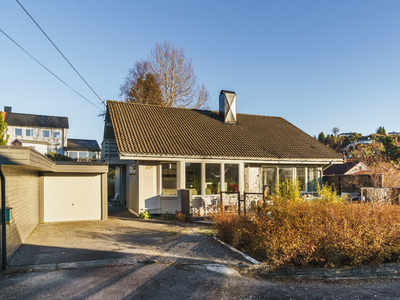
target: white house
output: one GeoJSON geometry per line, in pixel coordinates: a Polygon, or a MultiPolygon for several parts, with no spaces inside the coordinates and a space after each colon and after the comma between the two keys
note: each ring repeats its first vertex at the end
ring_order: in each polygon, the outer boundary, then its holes
{"type": "Polygon", "coordinates": [[[272,193],[276,182],[287,178],[293,180],[298,179],[304,193],[315,191],[316,183],[321,182],[323,165],[343,162],[343,158],[330,149],[282,118],[258,115],[236,114],[236,93],[221,90],[219,112],[180,108],[172,108],[112,101],[108,101],[101,159],[116,168],[116,191],[121,195],[121,202],[136,213],[145,210],[155,213],[174,212],[181,209],[180,189],[190,189],[194,199],[219,196],[220,191],[234,191],[260,193],[272,193]]]}
{"type": "Polygon", "coordinates": [[[54,151],[60,154],[64,154],[64,148],[67,143],[67,133],[69,126],[67,117],[50,116],[18,113],[12,112],[12,108],[5,106],[3,114],[5,114],[4,119],[8,126],[8,133],[10,137],[7,145],[11,145],[15,140],[19,140],[23,146],[31,147],[39,152],[44,154],[50,151],[54,151]]]}

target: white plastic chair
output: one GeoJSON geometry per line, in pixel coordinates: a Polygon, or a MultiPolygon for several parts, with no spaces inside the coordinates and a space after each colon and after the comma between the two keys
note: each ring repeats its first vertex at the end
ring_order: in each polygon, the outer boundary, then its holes
{"type": "Polygon", "coordinates": [[[111,204],[116,206],[120,206],[120,204],[119,193],[116,193],[113,199],[110,200],[110,202],[111,204]]]}

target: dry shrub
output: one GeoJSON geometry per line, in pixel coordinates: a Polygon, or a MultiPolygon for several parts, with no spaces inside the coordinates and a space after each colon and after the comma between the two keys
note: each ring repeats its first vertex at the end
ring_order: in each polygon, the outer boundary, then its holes
{"type": "Polygon", "coordinates": [[[400,209],[399,205],[385,204],[378,205],[369,203],[361,204],[336,201],[277,201],[250,220],[236,215],[220,213],[213,217],[220,238],[234,246],[263,261],[271,263],[276,266],[284,265],[301,266],[319,266],[332,267],[362,265],[396,261],[400,253],[400,209]]]}

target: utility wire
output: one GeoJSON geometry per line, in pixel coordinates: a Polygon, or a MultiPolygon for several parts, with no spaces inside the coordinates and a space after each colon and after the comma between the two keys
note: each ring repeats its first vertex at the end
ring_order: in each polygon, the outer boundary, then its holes
{"type": "Polygon", "coordinates": [[[64,55],[49,37],[34,19],[28,12],[21,3],[17,0],[16,1],[22,8],[26,13],[32,20],[42,32],[52,44],[63,57],[68,63],[72,68],[79,76],[92,91],[97,97],[102,104],[104,104],[104,102],[93,89],[81,75],[76,69],[64,55]]]}
{"type": "Polygon", "coordinates": [[[33,59],[45,69],[60,81],[84,99],[91,104],[102,111],[104,110],[100,108],[96,105],[81,94],[74,89],[60,78],[51,71],[34,57],[21,46],[8,35],[1,29],[0,30],[0,31],[16,45],[33,59]]]}

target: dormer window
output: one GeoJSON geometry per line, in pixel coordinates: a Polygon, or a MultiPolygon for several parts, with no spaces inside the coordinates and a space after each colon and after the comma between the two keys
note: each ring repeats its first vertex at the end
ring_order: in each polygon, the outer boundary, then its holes
{"type": "Polygon", "coordinates": [[[15,128],[15,135],[18,136],[22,136],[22,128],[15,128]]]}
{"type": "Polygon", "coordinates": [[[26,129],[26,136],[28,137],[32,137],[33,135],[33,130],[31,129],[26,129]]]}
{"type": "Polygon", "coordinates": [[[53,138],[60,138],[60,132],[58,131],[53,131],[53,138]]]}
{"type": "Polygon", "coordinates": [[[42,130],[42,137],[47,138],[51,137],[50,136],[50,131],[48,130],[42,130]]]}

